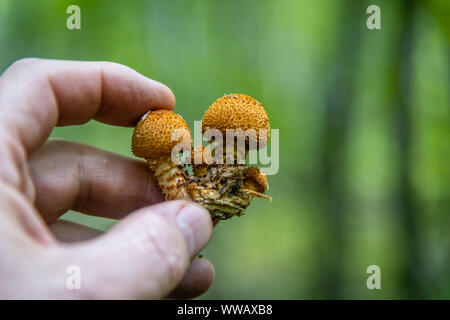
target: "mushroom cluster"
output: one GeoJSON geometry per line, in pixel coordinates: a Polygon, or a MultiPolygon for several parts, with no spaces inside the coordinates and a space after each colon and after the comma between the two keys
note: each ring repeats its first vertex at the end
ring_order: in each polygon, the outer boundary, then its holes
{"type": "Polygon", "coordinates": [[[267,188],[267,179],[265,175],[259,168],[246,166],[245,159],[249,151],[265,147],[269,138],[270,126],[268,117],[262,105],[256,100],[246,95],[240,94],[229,94],[216,100],[206,111],[202,120],[202,132],[210,142],[210,146],[192,146],[191,134],[188,126],[181,116],[168,110],[157,110],[149,112],[143,116],[136,126],[132,139],[132,151],[135,156],[145,158],[151,170],[163,195],[166,200],[182,199],[195,201],[205,206],[209,211],[213,219],[228,219],[234,216],[242,216],[254,196],[271,199],[264,194],[267,188]],[[174,161],[174,157],[182,150],[191,150],[183,161],[174,161]],[[216,139],[218,134],[227,139],[216,139]],[[192,169],[190,174],[188,169],[190,165],[192,169]],[[230,144],[229,133],[233,143],[230,144]],[[210,134],[212,130],[216,135],[210,134]],[[236,146],[235,139],[239,141],[236,146]],[[242,143],[240,149],[239,139],[242,143]]]}

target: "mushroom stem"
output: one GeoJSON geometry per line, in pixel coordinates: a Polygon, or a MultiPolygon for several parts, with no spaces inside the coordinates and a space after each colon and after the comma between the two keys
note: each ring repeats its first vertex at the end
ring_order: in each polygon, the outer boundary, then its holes
{"type": "Polygon", "coordinates": [[[150,169],[154,172],[154,176],[165,200],[192,200],[192,199],[187,191],[185,186],[186,178],[186,174],[179,165],[173,163],[170,157],[156,160],[146,159],[150,169]]]}

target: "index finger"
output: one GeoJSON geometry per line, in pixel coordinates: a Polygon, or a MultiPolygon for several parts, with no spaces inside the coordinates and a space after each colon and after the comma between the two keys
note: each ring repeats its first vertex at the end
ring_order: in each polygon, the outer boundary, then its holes
{"type": "Polygon", "coordinates": [[[22,142],[28,152],[35,150],[45,141],[54,126],[81,124],[93,119],[112,125],[125,126],[133,126],[142,114],[149,110],[162,108],[173,109],[175,105],[175,98],[170,89],[161,83],[150,79],[127,67],[119,64],[108,62],[88,62],[38,59],[33,58],[20,60],[7,69],[0,79],[0,125],[9,132],[19,136],[17,140],[22,142]]]}

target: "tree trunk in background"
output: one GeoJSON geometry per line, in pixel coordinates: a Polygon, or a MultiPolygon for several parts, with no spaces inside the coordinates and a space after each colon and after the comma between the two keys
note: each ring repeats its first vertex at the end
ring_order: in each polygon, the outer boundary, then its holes
{"type": "Polygon", "coordinates": [[[396,100],[397,110],[397,138],[399,149],[399,154],[398,165],[400,178],[399,189],[397,197],[398,201],[398,211],[403,230],[405,237],[404,268],[404,272],[403,276],[400,280],[400,284],[405,293],[405,298],[417,299],[424,298],[421,288],[421,279],[423,275],[418,234],[418,206],[413,202],[415,201],[410,173],[412,168],[411,147],[412,138],[411,117],[412,113],[411,106],[411,94],[413,71],[414,66],[412,59],[414,44],[414,13],[417,5],[416,1],[404,0],[402,4],[403,14],[403,20],[401,26],[398,53],[397,57],[395,75],[397,82],[397,96],[396,100]]]}
{"type": "Polygon", "coordinates": [[[332,81],[325,88],[325,108],[322,139],[320,150],[321,157],[319,193],[322,211],[323,226],[326,230],[327,238],[319,243],[318,254],[317,285],[319,289],[317,298],[336,299],[342,298],[342,284],[344,256],[346,252],[346,237],[345,233],[346,223],[346,201],[348,197],[347,188],[345,184],[344,159],[347,142],[347,134],[351,112],[350,107],[352,103],[354,86],[357,79],[357,63],[360,53],[360,43],[361,31],[365,24],[365,20],[354,18],[358,16],[364,17],[366,7],[363,2],[353,1],[348,3],[341,9],[339,23],[336,27],[338,40],[333,68],[332,81]]]}

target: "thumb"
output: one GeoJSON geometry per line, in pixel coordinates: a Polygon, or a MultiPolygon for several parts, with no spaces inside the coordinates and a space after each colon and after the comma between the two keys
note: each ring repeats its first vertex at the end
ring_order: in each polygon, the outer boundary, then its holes
{"type": "Polygon", "coordinates": [[[129,215],[102,236],[71,249],[71,261],[77,256],[82,274],[83,290],[88,297],[107,299],[126,298],[162,298],[171,292],[181,280],[191,261],[210,240],[212,231],[212,222],[208,211],[199,205],[192,202],[182,201],[170,201],[141,209],[129,215]]]}

